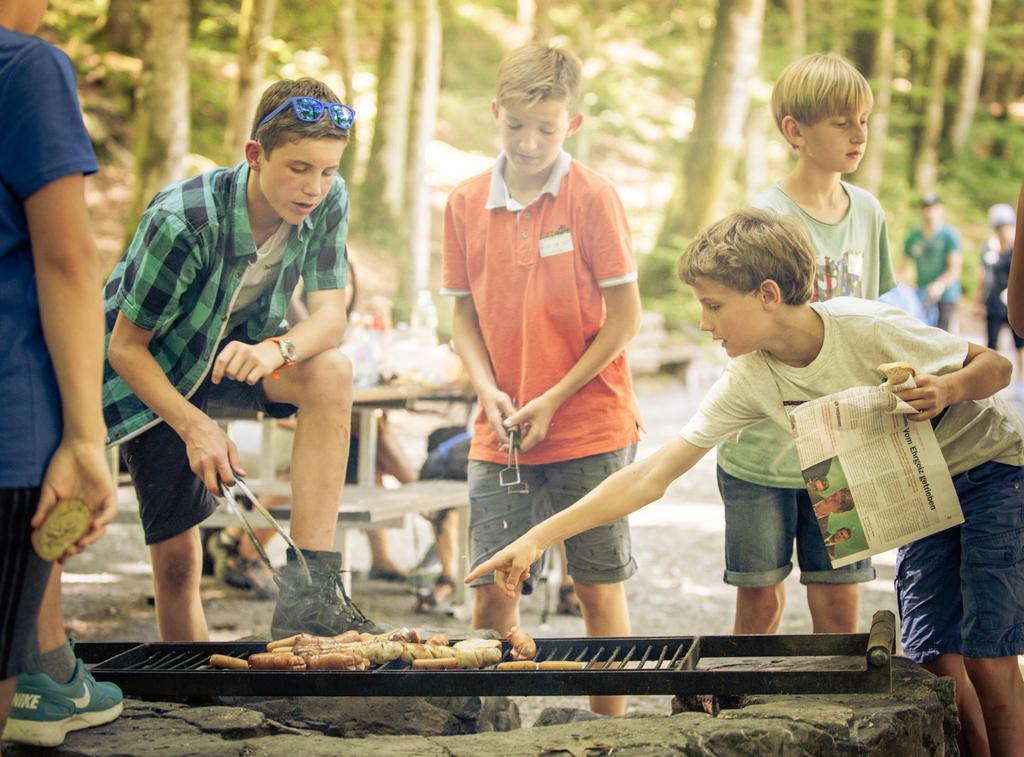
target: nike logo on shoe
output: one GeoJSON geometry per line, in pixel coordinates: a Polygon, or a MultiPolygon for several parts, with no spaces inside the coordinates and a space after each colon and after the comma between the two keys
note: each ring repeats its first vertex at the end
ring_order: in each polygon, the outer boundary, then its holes
{"type": "Polygon", "coordinates": [[[78,710],[88,707],[91,701],[91,694],[89,686],[85,685],[84,687],[84,692],[82,696],[78,697],[68,697],[78,710]]]}
{"type": "Polygon", "coordinates": [[[13,696],[12,705],[14,708],[30,710],[37,710],[41,695],[37,694],[19,693],[16,692],[13,696]]]}

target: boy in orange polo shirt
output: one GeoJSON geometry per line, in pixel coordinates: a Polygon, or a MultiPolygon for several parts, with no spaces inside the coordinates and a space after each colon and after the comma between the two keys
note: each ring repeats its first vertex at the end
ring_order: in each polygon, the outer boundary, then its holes
{"type": "MultiPolygon", "coordinates": [[[[503,149],[493,168],[456,186],[446,207],[442,294],[455,296],[454,340],[478,395],[482,410],[475,421],[468,473],[471,508],[470,542],[474,565],[479,565],[549,514],[565,508],[632,459],[638,437],[638,417],[624,347],[639,327],[640,301],[629,227],[620,199],[608,181],[572,159],[563,149],[564,139],[580,128],[583,118],[578,109],[581,72],[580,60],[567,51],[534,42],[509,53],[498,70],[496,99],[491,103],[503,149]],[[510,428],[521,431],[520,475],[529,492],[518,492],[498,475],[509,461],[510,428]]],[[[635,572],[626,519],[581,534],[567,541],[568,564],[582,608],[587,634],[595,636],[628,636],[630,629],[623,582],[635,572]]],[[[505,596],[489,575],[475,582],[473,625],[506,632],[519,623],[518,600],[505,596]]],[[[591,697],[591,709],[602,714],[622,714],[626,705],[623,697],[591,697]]],[[[540,560],[530,570],[534,580],[541,570],[540,560]]]]}

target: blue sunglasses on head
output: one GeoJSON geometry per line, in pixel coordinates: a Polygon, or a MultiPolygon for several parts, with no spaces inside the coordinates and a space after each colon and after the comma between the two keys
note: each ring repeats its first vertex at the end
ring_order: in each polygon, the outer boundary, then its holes
{"type": "Polygon", "coordinates": [[[333,123],[337,128],[347,131],[352,128],[355,118],[355,111],[350,107],[342,103],[336,102],[331,103],[307,96],[296,96],[288,99],[264,117],[256,127],[256,131],[290,106],[292,107],[296,118],[301,122],[312,123],[319,121],[326,112],[333,123]]]}

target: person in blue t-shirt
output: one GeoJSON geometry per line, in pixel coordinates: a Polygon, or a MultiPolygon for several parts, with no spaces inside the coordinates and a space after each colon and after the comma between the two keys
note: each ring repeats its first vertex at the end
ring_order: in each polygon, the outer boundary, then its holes
{"type": "Polygon", "coordinates": [[[60,499],[81,499],[94,513],[90,530],[57,560],[65,560],[99,538],[115,513],[115,495],[104,452],[105,429],[101,401],[104,329],[99,258],[90,234],[84,198],[84,176],[98,169],[79,109],[72,66],[64,53],[34,37],[46,7],[46,0],[0,0],[0,249],[0,428],[0,583],[0,724],[5,739],[46,746],[61,744],[68,730],[109,722],[121,712],[121,693],[113,684],[96,683],[69,647],[60,612],[60,570],[34,553],[29,537],[60,499]]]}

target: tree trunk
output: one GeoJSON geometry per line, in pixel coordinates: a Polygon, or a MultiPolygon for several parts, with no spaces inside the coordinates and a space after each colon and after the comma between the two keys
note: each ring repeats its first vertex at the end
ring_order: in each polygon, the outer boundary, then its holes
{"type": "Polygon", "coordinates": [[[853,5],[847,0],[828,0],[827,4],[823,3],[818,6],[817,10],[824,15],[825,31],[828,52],[839,55],[846,55],[846,47],[849,34],[853,26],[850,22],[853,5]]]}
{"type": "Polygon", "coordinates": [[[985,103],[997,102],[999,99],[999,85],[1008,73],[1010,69],[1010,63],[1006,61],[991,61],[984,67],[983,79],[981,89],[981,100],[985,103]]]}
{"type": "Polygon", "coordinates": [[[872,78],[872,87],[874,94],[874,106],[870,120],[868,148],[855,176],[855,182],[876,196],[882,183],[892,98],[892,85],[895,44],[894,23],[896,12],[896,0],[880,0],[880,24],[874,47],[872,78]]]}
{"type": "Polygon", "coordinates": [[[535,0],[517,0],[516,9],[516,21],[517,25],[525,29],[533,29],[534,18],[536,11],[536,4],[535,0]]]}
{"type": "Polygon", "coordinates": [[[137,30],[137,22],[138,16],[133,0],[109,0],[103,30],[103,35],[107,46],[110,50],[133,56],[136,52],[137,30]]]}
{"type": "Polygon", "coordinates": [[[972,0],[967,44],[965,49],[960,84],[960,92],[956,111],[950,133],[950,147],[954,156],[959,156],[965,148],[971,124],[977,108],[984,65],[986,39],[991,8],[991,0],[972,0]]]}
{"type": "Polygon", "coordinates": [[[906,162],[906,178],[908,185],[914,186],[915,157],[920,150],[924,128],[922,113],[925,109],[930,56],[928,32],[930,24],[926,22],[929,6],[929,0],[901,0],[899,8],[899,25],[907,25],[907,31],[900,35],[902,45],[906,46],[909,59],[909,78],[911,85],[907,98],[907,110],[910,117],[908,160],[906,162]]]}
{"type": "Polygon", "coordinates": [[[806,0],[784,0],[789,17],[789,39],[790,57],[795,59],[804,55],[807,49],[808,40],[807,23],[807,5],[806,0]]]}
{"type": "Polygon", "coordinates": [[[591,14],[598,15],[601,7],[600,3],[593,2],[587,7],[579,7],[579,17],[576,24],[576,43],[575,50],[585,65],[581,85],[582,96],[579,105],[580,111],[584,118],[584,126],[572,137],[573,145],[571,152],[575,158],[584,164],[589,165],[591,160],[592,134],[592,127],[586,123],[589,113],[586,97],[588,91],[587,62],[595,56],[594,24],[591,14]]]}
{"type": "Polygon", "coordinates": [[[554,0],[535,0],[534,4],[533,25],[533,33],[532,37],[533,41],[546,42],[554,35],[554,28],[550,16],[550,10],[554,4],[554,0]]]}
{"type": "MultiPolygon", "coordinates": [[[[340,95],[345,103],[353,107],[355,102],[354,79],[358,62],[358,42],[356,32],[356,13],[355,0],[339,0],[337,8],[335,42],[332,58],[334,65],[339,71],[344,84],[344,90],[340,95]]],[[[357,152],[357,134],[360,124],[357,113],[357,119],[349,133],[348,145],[343,155],[340,167],[341,174],[352,184],[357,152]]]]}
{"type": "Polygon", "coordinates": [[[408,303],[415,302],[416,292],[429,287],[429,276],[431,245],[431,194],[427,179],[427,151],[435,132],[440,84],[442,33],[441,17],[438,0],[418,0],[418,78],[413,112],[408,191],[408,206],[409,230],[408,249],[410,263],[405,285],[408,303]]]}
{"type": "MultiPolygon", "coordinates": [[[[1010,119],[1009,106],[1019,97],[1022,82],[1024,82],[1024,63],[1014,62],[1007,67],[1005,75],[999,83],[996,100],[998,104],[996,110],[996,119],[1004,123],[1010,119]]],[[[991,158],[1010,158],[1010,151],[1004,136],[1007,127],[1003,126],[996,134],[991,146],[991,158]]]]}
{"type": "Polygon", "coordinates": [[[689,138],[674,195],[669,204],[659,239],[660,246],[677,246],[681,237],[690,237],[716,215],[727,188],[741,146],[748,105],[750,80],[758,66],[764,13],[764,0],[720,0],[713,43],[706,65],[694,128],[689,138]]]}
{"type": "Polygon", "coordinates": [[[391,0],[385,10],[385,30],[382,38],[378,63],[377,108],[373,137],[362,194],[363,202],[363,222],[377,229],[400,229],[399,219],[403,217],[404,192],[406,179],[409,115],[415,60],[415,27],[411,0],[391,0]]]}
{"type": "Polygon", "coordinates": [[[757,95],[751,98],[744,134],[744,157],[743,164],[744,202],[764,189],[768,183],[768,133],[775,127],[770,105],[770,90],[764,82],[758,80],[756,89],[757,95]]]}
{"type": "Polygon", "coordinates": [[[224,143],[224,153],[229,164],[236,162],[240,157],[245,143],[250,137],[253,120],[261,93],[267,45],[271,33],[274,11],[274,0],[242,0],[239,28],[239,49],[237,59],[237,73],[232,85],[228,121],[224,143]]]}
{"type": "Polygon", "coordinates": [[[934,0],[935,36],[932,44],[931,65],[928,80],[928,88],[923,115],[921,142],[914,162],[914,188],[921,193],[934,190],[938,175],[939,145],[943,129],[945,94],[945,87],[949,68],[955,8],[953,0],[934,0]]]}
{"type": "Polygon", "coordinates": [[[132,211],[128,220],[128,228],[132,234],[138,219],[154,194],[168,183],[184,177],[185,160],[189,147],[189,124],[190,112],[188,56],[189,38],[189,0],[154,0],[148,4],[149,35],[146,41],[139,87],[136,93],[135,154],[135,185],[132,211]]]}

